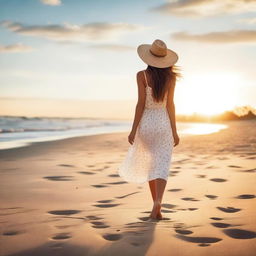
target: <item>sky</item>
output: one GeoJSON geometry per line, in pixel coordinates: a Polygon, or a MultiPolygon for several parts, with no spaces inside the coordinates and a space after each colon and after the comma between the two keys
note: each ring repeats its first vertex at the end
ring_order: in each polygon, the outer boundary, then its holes
{"type": "Polygon", "coordinates": [[[174,1],[148,0],[22,0],[0,0],[0,114],[11,115],[69,115],[76,116],[87,115],[99,117],[111,105],[107,115],[115,117],[119,115],[132,117],[137,95],[136,73],[146,67],[137,54],[136,48],[140,44],[150,44],[156,39],[163,39],[167,46],[178,54],[179,58],[177,64],[183,77],[176,82],[175,97],[176,110],[178,114],[188,114],[192,113],[213,114],[245,105],[256,107],[256,75],[255,71],[256,61],[256,0],[178,0],[174,1]]]}

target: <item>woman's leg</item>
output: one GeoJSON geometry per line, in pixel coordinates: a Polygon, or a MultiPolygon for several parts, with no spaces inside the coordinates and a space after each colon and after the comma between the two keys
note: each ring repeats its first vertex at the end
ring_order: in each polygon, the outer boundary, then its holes
{"type": "Polygon", "coordinates": [[[154,214],[154,218],[161,219],[162,219],[161,209],[161,205],[163,196],[167,181],[164,179],[159,178],[157,179],[156,180],[156,198],[154,202],[154,207],[156,210],[156,214],[154,214]]]}
{"type": "Polygon", "coordinates": [[[162,201],[163,196],[167,181],[164,179],[159,178],[157,179],[156,180],[156,201],[160,202],[161,205],[162,201]]]}
{"type": "Polygon", "coordinates": [[[153,201],[157,200],[156,199],[156,180],[151,180],[147,183],[149,183],[149,185],[153,201]]]}
{"type": "Polygon", "coordinates": [[[150,187],[151,193],[154,203],[154,204],[150,217],[154,218],[158,218],[160,219],[162,218],[161,211],[161,204],[165,187],[167,182],[165,181],[167,180],[162,179],[158,178],[160,179],[157,179],[149,181],[149,185],[150,187]]]}
{"type": "Polygon", "coordinates": [[[156,207],[156,195],[157,197],[156,190],[156,179],[152,180],[151,180],[148,182],[149,184],[150,189],[154,205],[153,206],[150,216],[152,218],[157,218],[158,209],[156,207]]]}

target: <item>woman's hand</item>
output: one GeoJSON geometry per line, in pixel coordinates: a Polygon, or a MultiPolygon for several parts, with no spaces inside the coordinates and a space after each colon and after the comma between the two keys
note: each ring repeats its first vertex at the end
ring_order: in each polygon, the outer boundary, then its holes
{"type": "Polygon", "coordinates": [[[178,145],[179,143],[179,139],[180,141],[178,134],[176,133],[173,134],[174,142],[174,147],[178,145]]]}
{"type": "Polygon", "coordinates": [[[131,145],[132,145],[134,141],[135,135],[135,133],[137,132],[131,131],[128,137],[128,140],[131,145]]]}

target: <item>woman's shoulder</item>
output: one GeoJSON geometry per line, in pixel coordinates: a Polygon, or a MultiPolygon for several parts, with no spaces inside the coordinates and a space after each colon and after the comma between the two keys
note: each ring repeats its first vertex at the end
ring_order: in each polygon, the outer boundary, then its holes
{"type": "Polygon", "coordinates": [[[142,70],[138,71],[136,75],[137,77],[137,79],[142,80],[144,80],[144,78],[143,78],[145,74],[144,75],[145,70],[142,70]]]}
{"type": "Polygon", "coordinates": [[[144,72],[146,72],[146,70],[141,70],[137,72],[137,77],[139,75],[143,75],[144,72]]]}

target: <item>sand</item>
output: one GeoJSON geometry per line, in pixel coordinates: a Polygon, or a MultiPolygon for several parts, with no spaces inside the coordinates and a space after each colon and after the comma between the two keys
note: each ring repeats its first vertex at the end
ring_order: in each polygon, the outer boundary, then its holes
{"type": "Polygon", "coordinates": [[[244,256],[255,255],[256,247],[255,188],[256,150],[255,121],[236,121],[228,122],[229,128],[213,134],[182,137],[179,145],[175,148],[162,206],[163,221],[148,221],[152,205],[148,183],[142,185],[124,182],[117,174],[117,168],[126,153],[129,145],[127,139],[128,133],[119,133],[79,137],[50,142],[41,142],[25,147],[0,151],[1,169],[0,173],[1,197],[0,220],[1,224],[0,255],[22,255],[26,256],[57,255],[73,256],[82,255],[166,255],[180,256],[203,255],[244,256]]]}

